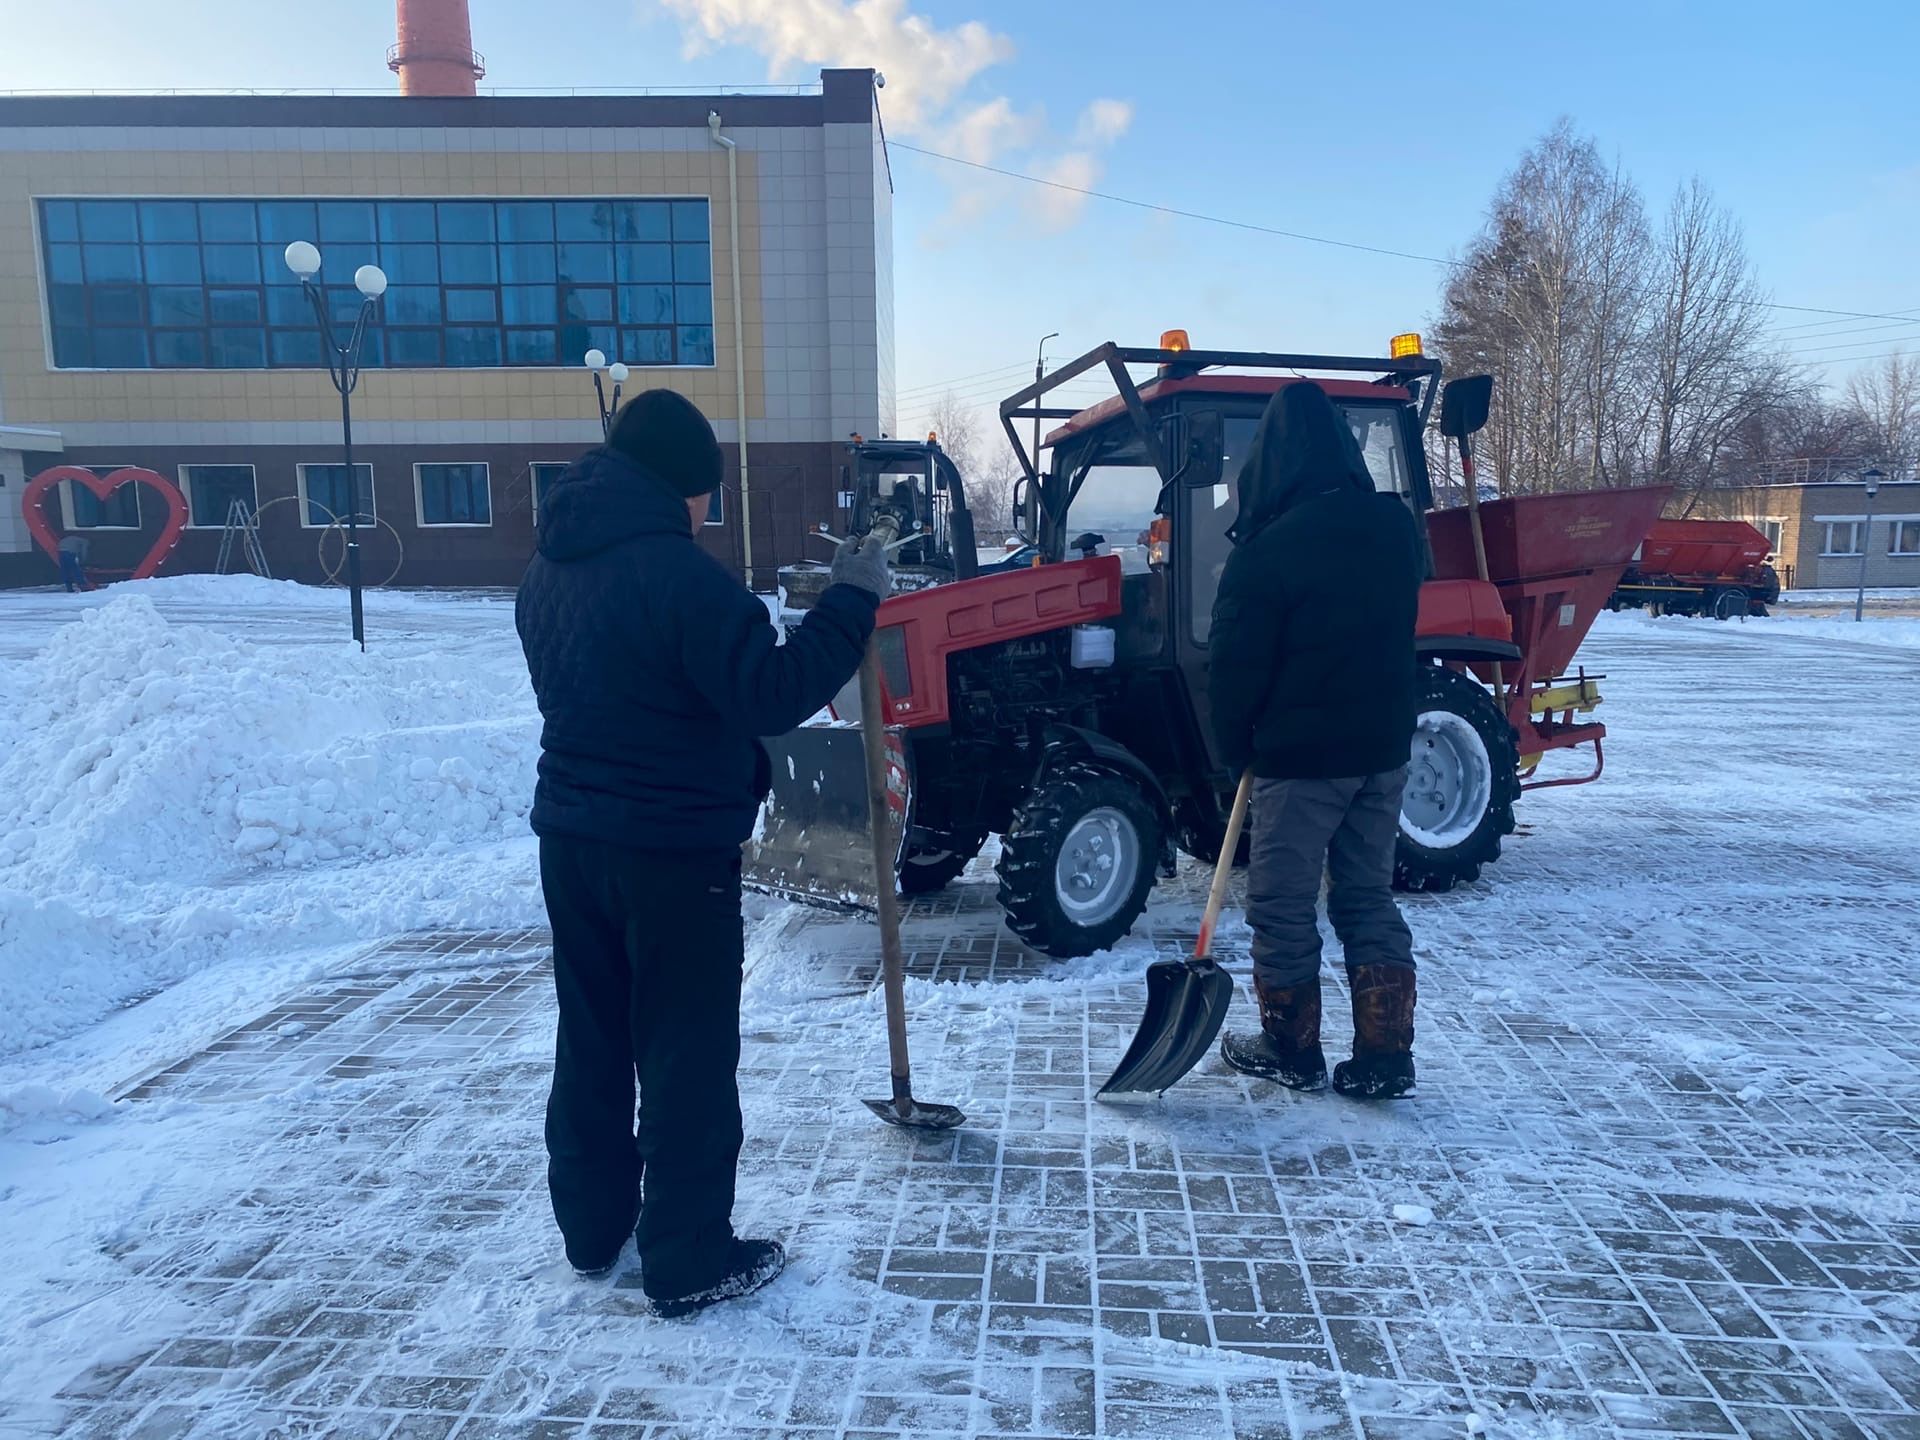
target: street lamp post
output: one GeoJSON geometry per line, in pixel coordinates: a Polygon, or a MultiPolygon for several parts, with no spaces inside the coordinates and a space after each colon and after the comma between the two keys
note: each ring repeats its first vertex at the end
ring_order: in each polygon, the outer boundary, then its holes
{"type": "Polygon", "coordinates": [[[357,536],[358,496],[352,446],[350,396],[358,381],[365,330],[387,285],[387,276],[376,264],[361,265],[354,273],[354,285],[363,298],[351,332],[344,346],[337,341],[323,292],[313,283],[323,264],[319,250],[309,241],[297,241],[287,246],[284,257],[288,268],[300,279],[303,291],[315,313],[326,353],[329,376],[341,399],[344,462],[348,500],[345,562],[350,593],[351,632],[355,641],[365,650],[361,563],[357,536]]]}
{"type": "Polygon", "coordinates": [[[1859,585],[1856,596],[1855,621],[1860,622],[1863,618],[1865,584],[1871,552],[1875,500],[1885,473],[1875,466],[1862,473],[1867,501],[1865,532],[1862,549],[1859,585]]]}
{"type": "Polygon", "coordinates": [[[619,361],[609,365],[604,351],[594,348],[587,351],[583,359],[592,374],[597,403],[604,437],[610,437],[614,417],[621,403],[621,388],[630,375],[628,367],[619,361]],[[612,399],[609,404],[602,382],[602,371],[613,383],[612,399]]]}

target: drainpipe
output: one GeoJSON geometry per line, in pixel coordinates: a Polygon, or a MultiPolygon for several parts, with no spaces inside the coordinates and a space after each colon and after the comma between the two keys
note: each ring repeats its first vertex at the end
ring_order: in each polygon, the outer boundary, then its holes
{"type": "Polygon", "coordinates": [[[736,142],[721,134],[722,118],[717,111],[709,111],[708,126],[711,138],[727,152],[733,328],[733,348],[735,364],[739,486],[744,578],[749,589],[753,589],[753,567],[751,553],[751,525],[747,431],[747,410],[744,353],[743,314],[744,301],[741,280],[738,213],[739,203],[736,142]]]}

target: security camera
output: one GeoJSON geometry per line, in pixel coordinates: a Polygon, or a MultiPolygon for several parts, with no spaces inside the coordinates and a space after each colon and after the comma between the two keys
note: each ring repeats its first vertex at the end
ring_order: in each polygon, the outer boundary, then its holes
{"type": "Polygon", "coordinates": [[[884,74],[876,71],[874,77],[875,89],[885,89],[886,81],[884,74]]]}

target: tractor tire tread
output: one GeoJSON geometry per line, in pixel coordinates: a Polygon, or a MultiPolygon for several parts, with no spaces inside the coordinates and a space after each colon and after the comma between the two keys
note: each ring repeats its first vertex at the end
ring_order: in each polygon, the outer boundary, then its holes
{"type": "Polygon", "coordinates": [[[1161,842],[1159,822],[1152,804],[1132,780],[1114,770],[1075,760],[1053,770],[1016,811],[1003,837],[998,867],[998,898],[1008,929],[1031,948],[1054,958],[1076,958],[1108,949],[1131,930],[1156,879],[1161,842]],[[1141,844],[1140,874],[1125,905],[1098,926],[1082,927],[1067,919],[1054,899],[1054,875],[1058,843],[1074,816],[1098,806],[1083,793],[1092,786],[1106,792],[1096,803],[1120,803],[1133,810],[1141,844]]]}
{"type": "Polygon", "coordinates": [[[1402,892],[1443,893],[1479,879],[1484,866],[1500,858],[1503,837],[1515,830],[1514,803],[1519,794],[1518,736],[1482,685],[1461,672],[1437,666],[1423,669],[1416,709],[1445,708],[1473,723],[1487,749],[1493,785],[1489,806],[1481,823],[1465,841],[1448,851],[1436,852],[1414,844],[1402,833],[1397,842],[1393,886],[1402,892]]]}

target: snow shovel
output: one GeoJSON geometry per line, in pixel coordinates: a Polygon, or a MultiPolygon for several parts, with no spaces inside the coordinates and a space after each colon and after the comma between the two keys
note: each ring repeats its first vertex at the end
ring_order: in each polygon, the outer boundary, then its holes
{"type": "Polygon", "coordinates": [[[870,639],[859,669],[862,738],[865,753],[876,909],[882,947],[882,966],[893,1096],[889,1100],[865,1099],[864,1103],[885,1122],[903,1127],[938,1130],[952,1129],[966,1118],[957,1107],[917,1100],[912,1094],[905,1014],[903,960],[893,858],[899,845],[890,832],[892,826],[886,738],[883,725],[877,636],[870,639]]]}
{"type": "Polygon", "coordinates": [[[1116,1069],[1095,1097],[1104,1100],[1162,1093],[1188,1073],[1213,1047],[1230,1005],[1234,988],[1231,976],[1211,958],[1212,936],[1223,904],[1250,798],[1253,776],[1250,769],[1241,778],[1234,799],[1193,954],[1190,959],[1158,961],[1147,967],[1147,1006],[1136,1035],[1116,1069]]]}

